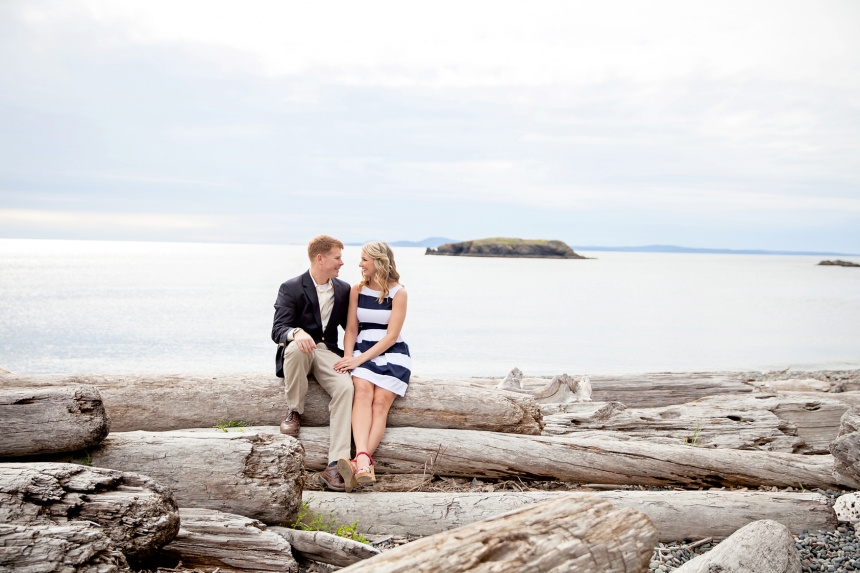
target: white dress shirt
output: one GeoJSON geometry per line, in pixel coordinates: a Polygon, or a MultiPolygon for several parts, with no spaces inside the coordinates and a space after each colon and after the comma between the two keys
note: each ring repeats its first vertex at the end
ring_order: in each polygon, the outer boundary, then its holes
{"type": "MultiPolygon", "coordinates": [[[[322,329],[324,332],[330,319],[334,301],[334,289],[331,279],[325,283],[318,285],[313,277],[319,302],[320,314],[322,322],[322,329]]],[[[294,341],[294,335],[297,329],[292,329],[287,335],[287,341],[294,341]]]]}

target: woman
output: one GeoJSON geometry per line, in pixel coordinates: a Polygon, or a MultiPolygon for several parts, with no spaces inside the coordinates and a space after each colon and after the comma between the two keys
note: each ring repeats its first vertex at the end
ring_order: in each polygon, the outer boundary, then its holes
{"type": "Polygon", "coordinates": [[[391,248],[385,242],[369,242],[362,247],[360,266],[362,277],[361,282],[352,287],[344,343],[344,358],[333,366],[338,372],[351,372],[355,391],[352,416],[353,437],[357,451],[355,459],[341,458],[338,462],[338,469],[344,479],[346,491],[350,492],[357,485],[375,482],[374,462],[372,455],[382,439],[389,409],[395,398],[405,394],[410,377],[411,361],[408,347],[400,335],[407,309],[407,294],[400,282],[391,248]]]}

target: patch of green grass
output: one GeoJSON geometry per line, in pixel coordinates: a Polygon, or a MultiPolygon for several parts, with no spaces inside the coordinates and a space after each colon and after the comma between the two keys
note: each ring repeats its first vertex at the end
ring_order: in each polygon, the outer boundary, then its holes
{"type": "MultiPolygon", "coordinates": [[[[249,426],[250,425],[242,421],[230,421],[222,419],[219,419],[214,427],[221,430],[226,433],[228,432],[228,428],[240,428],[249,426]]],[[[240,430],[238,431],[242,432],[245,430],[240,430]]]]}
{"type": "Polygon", "coordinates": [[[73,457],[69,459],[69,463],[73,463],[86,466],[92,466],[92,456],[88,450],[84,450],[75,453],[82,457],[73,457]]]}
{"type": "Polygon", "coordinates": [[[295,529],[310,531],[322,531],[333,534],[337,536],[350,539],[366,544],[370,544],[369,540],[357,531],[358,520],[349,525],[338,525],[331,511],[327,517],[311,510],[306,502],[302,502],[298,516],[294,523],[289,526],[295,529]]]}
{"type": "Polygon", "coordinates": [[[699,446],[699,435],[701,427],[700,425],[700,421],[697,421],[696,427],[691,437],[685,438],[685,443],[692,446],[699,446]]]}

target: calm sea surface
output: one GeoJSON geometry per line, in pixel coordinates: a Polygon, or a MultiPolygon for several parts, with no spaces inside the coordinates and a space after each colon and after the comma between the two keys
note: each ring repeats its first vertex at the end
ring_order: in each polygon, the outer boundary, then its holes
{"type": "MultiPolygon", "coordinates": [[[[710,370],[860,368],[860,269],[816,266],[821,257],[632,253],[595,252],[596,260],[556,260],[431,257],[414,248],[395,248],[398,266],[410,297],[404,334],[412,352],[416,375],[502,375],[516,365],[531,375],[710,370]]],[[[280,283],[308,268],[304,246],[62,241],[0,239],[0,366],[21,373],[273,371],[275,347],[270,338],[274,302],[280,283]]],[[[356,283],[359,247],[347,247],[341,278],[356,283]]]]}

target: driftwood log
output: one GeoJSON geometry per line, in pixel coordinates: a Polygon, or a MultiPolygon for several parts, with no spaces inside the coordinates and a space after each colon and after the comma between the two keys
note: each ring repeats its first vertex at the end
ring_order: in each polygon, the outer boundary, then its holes
{"type": "Polygon", "coordinates": [[[647,515],[658,530],[660,541],[672,542],[709,537],[722,540],[748,523],[767,518],[779,521],[798,534],[804,530],[832,530],[838,525],[835,513],[826,497],[820,494],[802,492],[722,491],[652,491],[614,490],[602,492],[524,492],[464,493],[367,493],[347,494],[331,492],[305,492],[304,500],[314,512],[333,516],[338,522],[351,523],[358,521],[358,530],[368,534],[431,535],[473,523],[532,503],[559,499],[567,496],[594,497],[608,501],[618,508],[634,509],[647,515]]]}
{"type": "Polygon", "coordinates": [[[239,573],[269,571],[285,573],[297,573],[298,565],[292,554],[290,544],[282,537],[270,531],[259,521],[236,515],[204,509],[180,508],[181,526],[177,537],[163,549],[166,554],[182,562],[184,567],[191,568],[219,569],[224,572],[235,572],[239,573]]]}
{"type": "MultiPolygon", "coordinates": [[[[530,436],[471,431],[404,428],[390,428],[386,432],[375,455],[377,473],[433,474],[447,476],[488,478],[519,477],[534,479],[549,478],[572,482],[629,485],[675,485],[689,487],[753,486],[763,485],[784,487],[859,488],[858,480],[836,473],[832,455],[804,456],[771,452],[700,448],[692,446],[655,443],[639,440],[594,439],[574,437],[530,436]]],[[[327,463],[328,428],[302,428],[299,437],[305,448],[307,468],[320,471],[327,463]]]]}
{"type": "Polygon", "coordinates": [[[289,436],[281,435],[276,427],[266,432],[245,431],[233,429],[226,433],[216,429],[197,429],[166,432],[139,432],[113,433],[91,452],[93,466],[118,469],[124,471],[145,473],[172,490],[178,504],[183,507],[204,508],[239,514],[270,523],[276,523],[294,520],[298,511],[305,478],[303,466],[303,450],[301,444],[289,436]]]}
{"type": "MultiPolygon", "coordinates": [[[[287,408],[282,380],[268,374],[142,375],[8,376],[0,377],[0,387],[31,386],[40,387],[88,384],[98,388],[113,423],[112,430],[116,432],[141,430],[156,431],[211,427],[220,419],[245,422],[250,425],[279,425],[287,408]]],[[[469,429],[511,433],[540,434],[542,427],[540,408],[531,397],[475,384],[417,381],[410,382],[410,389],[406,396],[395,400],[388,418],[389,427],[407,426],[412,427],[469,429]]],[[[302,420],[303,426],[325,426],[329,424],[329,397],[316,382],[311,379],[302,420]]]]}
{"type": "Polygon", "coordinates": [[[130,573],[126,558],[113,544],[98,525],[91,522],[79,521],[58,525],[43,524],[35,525],[0,524],[0,571],[5,572],[72,573],[130,573]]]}
{"type": "MultiPolygon", "coordinates": [[[[685,373],[656,373],[613,375],[587,375],[592,388],[591,400],[601,402],[618,401],[630,407],[640,408],[655,407],[684,403],[708,396],[752,392],[754,387],[739,378],[739,374],[731,372],[689,372],[685,373]]],[[[522,377],[521,381],[523,389],[537,391],[547,386],[551,379],[522,377]]],[[[498,385],[501,379],[479,379],[462,378],[446,380],[451,381],[459,380],[467,383],[494,386],[498,385]]],[[[436,378],[420,378],[429,381],[442,379],[436,378]]],[[[576,380],[582,379],[580,375],[575,375],[576,380]]]]}
{"type": "Polygon", "coordinates": [[[860,410],[853,407],[844,413],[841,419],[841,427],[838,435],[829,448],[836,461],[836,469],[843,475],[856,479],[860,479],[860,410]]]}
{"type": "Polygon", "coordinates": [[[747,525],[708,552],[693,559],[673,571],[678,573],[801,573],[801,559],[791,532],[784,525],[773,520],[760,520],[747,525]]]}
{"type": "Polygon", "coordinates": [[[370,545],[321,531],[311,531],[299,530],[276,526],[272,526],[267,530],[281,536],[288,542],[292,549],[293,553],[311,560],[343,567],[347,566],[378,555],[380,551],[370,545]]]}
{"type": "Polygon", "coordinates": [[[645,514],[629,509],[617,509],[607,502],[593,498],[570,496],[534,504],[447,532],[424,538],[343,569],[344,573],[460,573],[531,573],[555,571],[575,571],[579,573],[598,573],[645,572],[657,540],[657,532],[645,514]]]}
{"type": "Polygon", "coordinates": [[[545,404],[541,406],[545,422],[544,435],[567,435],[597,431],[620,432],[627,436],[670,443],[694,443],[700,447],[748,449],[808,454],[826,454],[830,443],[837,437],[841,415],[854,403],[860,402],[857,391],[834,394],[787,393],[767,394],[757,392],[709,397],[683,404],[651,408],[629,408],[618,402],[603,402],[556,404],[545,404]]]}
{"type": "MultiPolygon", "coordinates": [[[[24,526],[64,526],[81,521],[96,523],[112,545],[130,558],[145,557],[173,539],[179,529],[179,517],[176,503],[168,490],[148,477],[109,469],[91,468],[74,464],[36,463],[0,463],[0,523],[24,526]]],[[[70,530],[70,535],[89,537],[79,528],[70,530]]],[[[43,534],[56,533],[60,530],[45,529],[43,534]]],[[[93,538],[95,545],[102,543],[93,538]]]]}
{"type": "Polygon", "coordinates": [[[0,434],[0,458],[18,457],[80,450],[99,443],[110,431],[110,419],[106,413],[98,390],[91,386],[66,386],[68,387],[14,388],[0,387],[0,418],[3,422],[3,430],[0,434]]]}

